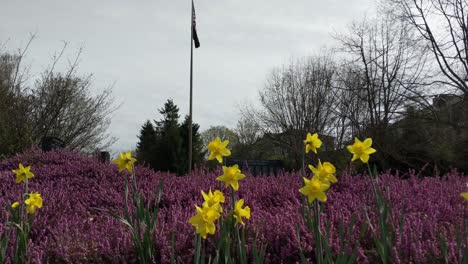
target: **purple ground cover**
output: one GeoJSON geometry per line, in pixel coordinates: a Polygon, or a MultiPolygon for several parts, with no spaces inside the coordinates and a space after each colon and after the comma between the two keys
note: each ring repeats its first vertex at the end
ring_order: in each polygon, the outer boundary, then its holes
{"type": "MultiPolygon", "coordinates": [[[[93,207],[103,208],[121,212],[123,205],[123,180],[114,165],[101,163],[95,159],[69,152],[55,152],[43,153],[38,150],[32,150],[0,163],[0,207],[2,208],[19,199],[23,186],[15,183],[12,171],[21,162],[25,165],[31,165],[35,176],[30,182],[30,190],[40,192],[44,200],[44,207],[38,210],[31,236],[30,257],[32,263],[136,263],[130,236],[124,226],[93,207]]],[[[397,173],[386,173],[381,176],[382,182],[387,188],[394,208],[393,219],[389,224],[390,228],[399,221],[400,212],[405,208],[405,223],[402,239],[397,239],[394,251],[396,262],[407,263],[442,263],[438,234],[442,233],[448,237],[450,263],[457,263],[455,233],[460,227],[467,211],[465,201],[458,195],[465,190],[466,179],[455,171],[443,177],[427,177],[422,179],[409,175],[409,179],[401,179],[397,173]],[[399,248],[402,256],[396,256],[399,248]]],[[[252,217],[246,224],[248,233],[259,232],[261,240],[267,243],[267,263],[293,263],[299,261],[298,242],[294,234],[296,222],[300,225],[303,249],[308,257],[313,257],[313,238],[306,228],[301,217],[301,197],[298,190],[302,185],[301,174],[286,174],[275,177],[248,177],[240,183],[239,195],[251,207],[252,217]]],[[[166,173],[157,173],[145,168],[137,167],[138,184],[148,199],[154,198],[154,192],[160,180],[164,180],[164,190],[156,235],[158,262],[168,263],[171,250],[171,234],[175,236],[175,252],[179,260],[190,264],[193,254],[193,229],[187,221],[195,212],[194,204],[201,204],[200,190],[223,188],[215,179],[219,172],[210,173],[200,170],[190,177],[179,177],[166,173]]],[[[352,213],[356,216],[358,226],[365,222],[365,207],[373,220],[373,198],[368,178],[364,176],[338,175],[339,183],[332,186],[321,216],[322,223],[329,222],[331,227],[331,248],[339,250],[337,227],[340,221],[349,222],[352,213]]],[[[361,236],[357,227],[350,241],[359,245],[359,263],[372,263],[377,259],[368,227],[361,236]]],[[[7,213],[0,209],[0,233],[7,213]]]]}

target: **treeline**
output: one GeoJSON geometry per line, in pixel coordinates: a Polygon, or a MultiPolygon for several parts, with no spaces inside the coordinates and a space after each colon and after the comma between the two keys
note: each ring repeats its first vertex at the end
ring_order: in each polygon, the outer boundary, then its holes
{"type": "MultiPolygon", "coordinates": [[[[240,158],[282,159],[288,168],[297,169],[302,165],[303,140],[307,132],[319,132],[325,143],[320,157],[333,161],[342,168],[348,165],[346,158],[341,158],[345,146],[351,143],[354,137],[362,138],[373,137],[378,152],[373,160],[380,169],[409,169],[448,170],[454,166],[468,172],[468,101],[467,90],[468,63],[466,49],[460,45],[468,39],[466,27],[457,22],[465,20],[459,15],[468,10],[466,6],[449,1],[443,4],[440,0],[406,1],[389,0],[380,2],[380,8],[376,17],[355,22],[344,31],[334,35],[339,45],[328,50],[321,50],[319,55],[301,58],[272,70],[259,94],[260,108],[247,103],[241,110],[242,117],[237,127],[232,131],[239,140],[235,145],[239,150],[232,153],[242,153],[240,158]],[[445,19],[445,26],[455,33],[449,38],[435,26],[434,21],[439,15],[445,19]],[[418,12],[422,5],[433,13],[418,12]]],[[[220,135],[227,132],[218,131],[220,135]]]]}

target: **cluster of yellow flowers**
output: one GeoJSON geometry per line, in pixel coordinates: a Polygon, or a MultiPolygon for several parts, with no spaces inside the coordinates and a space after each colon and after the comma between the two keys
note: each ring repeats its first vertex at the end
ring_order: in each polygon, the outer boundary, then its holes
{"type": "Polygon", "coordinates": [[[197,214],[189,219],[189,223],[193,225],[196,229],[196,233],[199,233],[205,240],[208,234],[215,234],[216,227],[214,222],[221,217],[222,207],[219,203],[224,203],[225,199],[223,193],[216,189],[214,194],[210,190],[208,194],[202,191],[204,201],[201,208],[196,205],[197,214]]]}
{"type": "MultiPolygon", "coordinates": [[[[307,197],[309,203],[313,203],[316,199],[326,203],[327,197],[325,193],[329,188],[332,181],[334,183],[338,181],[334,175],[336,168],[329,162],[324,162],[323,165],[319,159],[317,167],[310,165],[307,167],[313,172],[313,176],[310,180],[303,176],[304,183],[304,187],[300,188],[299,192],[307,197]]],[[[306,139],[304,140],[305,148],[305,153],[312,151],[317,154],[317,150],[322,146],[322,142],[319,138],[317,133],[314,134],[308,133],[306,139]]]]}
{"type": "MultiPolygon", "coordinates": [[[[212,192],[211,187],[208,193],[201,191],[204,201],[201,207],[195,205],[197,212],[197,214],[189,219],[189,223],[195,227],[195,232],[201,235],[202,239],[206,239],[208,234],[214,235],[216,231],[215,221],[219,219],[223,212],[221,204],[225,202],[225,196],[219,189],[212,192]]],[[[246,177],[241,171],[237,165],[231,166],[222,166],[223,171],[223,175],[216,177],[218,181],[224,182],[226,188],[231,187],[233,192],[239,190],[239,181],[246,177]]],[[[213,160],[215,159],[222,164],[223,158],[231,155],[231,151],[227,147],[229,140],[222,141],[218,136],[216,139],[210,142],[208,146],[209,154],[208,160],[213,160]]],[[[236,224],[245,224],[242,218],[250,219],[250,207],[248,206],[243,207],[244,203],[244,199],[240,199],[234,203],[232,210],[232,215],[236,221],[236,224]]]]}
{"type": "MultiPolygon", "coordinates": [[[[322,202],[326,202],[327,198],[325,193],[329,188],[332,183],[336,183],[337,179],[335,175],[336,169],[332,163],[328,162],[321,162],[320,158],[316,167],[310,165],[308,166],[314,175],[310,180],[304,177],[304,187],[300,188],[299,192],[307,197],[309,203],[313,203],[316,199],[322,202]]],[[[352,161],[359,159],[364,163],[368,162],[370,155],[377,151],[371,147],[372,143],[372,138],[366,138],[363,142],[356,138],[354,144],[347,146],[348,151],[353,154],[352,161]]],[[[312,151],[317,155],[317,150],[322,146],[322,142],[319,138],[317,133],[313,134],[309,133],[304,141],[305,147],[305,153],[312,151]]]]}
{"type": "MultiPolygon", "coordinates": [[[[38,208],[42,208],[43,202],[42,198],[40,194],[36,192],[31,193],[27,193],[27,189],[28,179],[29,179],[35,176],[34,175],[31,171],[30,172],[31,166],[26,167],[25,168],[21,162],[18,169],[12,171],[15,173],[16,177],[16,183],[21,183],[21,182],[25,183],[26,187],[25,186],[26,192],[26,199],[24,199],[24,203],[26,206],[26,212],[29,214],[34,214],[37,207],[38,208]]],[[[11,204],[11,207],[14,209],[20,206],[21,204],[20,202],[16,201],[11,204]]]]}
{"type": "MultiPolygon", "coordinates": [[[[210,189],[208,193],[201,191],[204,201],[201,207],[195,205],[197,214],[189,219],[189,223],[193,225],[196,229],[196,233],[200,234],[205,240],[208,234],[215,234],[216,228],[215,221],[219,219],[223,211],[221,204],[225,202],[225,195],[219,190],[215,190],[214,192],[210,189]]],[[[233,191],[237,191],[239,188],[239,181],[246,177],[240,170],[237,164],[233,166],[223,166],[223,174],[216,179],[225,183],[225,187],[231,187],[233,191]]],[[[212,160],[216,159],[219,163],[222,163],[224,157],[230,156],[232,152],[226,147],[229,143],[228,139],[222,142],[218,136],[216,139],[209,143],[208,148],[210,152],[208,160],[212,160]]],[[[131,152],[129,151],[125,153],[120,153],[118,158],[113,161],[118,167],[120,173],[126,170],[132,173],[136,159],[131,156],[131,152]]],[[[232,215],[236,221],[236,223],[244,225],[243,217],[244,218],[250,219],[250,208],[247,206],[243,207],[244,203],[243,198],[234,203],[232,215]]]]}

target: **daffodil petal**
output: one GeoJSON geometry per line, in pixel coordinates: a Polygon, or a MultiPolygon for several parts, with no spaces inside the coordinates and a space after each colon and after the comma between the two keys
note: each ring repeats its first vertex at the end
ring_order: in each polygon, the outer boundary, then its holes
{"type": "Polygon", "coordinates": [[[327,201],[327,197],[325,193],[322,192],[317,194],[317,199],[323,202],[326,202],[327,201]]]}
{"type": "Polygon", "coordinates": [[[376,151],[374,148],[370,148],[366,150],[365,153],[369,155],[377,152],[376,151]]]}
{"type": "Polygon", "coordinates": [[[367,138],[363,141],[363,145],[367,148],[371,147],[371,146],[373,142],[371,138],[367,138]]]}
{"type": "Polygon", "coordinates": [[[232,188],[236,191],[240,188],[239,187],[238,181],[235,181],[231,183],[232,188]]]}
{"type": "Polygon", "coordinates": [[[368,163],[369,157],[370,157],[369,154],[365,154],[365,153],[361,155],[360,158],[363,163],[368,163]]]}

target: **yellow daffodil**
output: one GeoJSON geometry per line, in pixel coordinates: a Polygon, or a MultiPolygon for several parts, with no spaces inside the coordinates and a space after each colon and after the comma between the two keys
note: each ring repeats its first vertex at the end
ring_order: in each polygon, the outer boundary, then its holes
{"type": "Polygon", "coordinates": [[[136,159],[131,156],[131,152],[129,151],[128,151],[125,153],[120,152],[120,154],[118,158],[113,161],[114,163],[118,165],[119,171],[120,172],[127,170],[130,172],[134,171],[133,170],[133,165],[136,161],[136,159]]]}
{"type": "Polygon", "coordinates": [[[216,178],[219,182],[220,181],[224,182],[226,187],[230,186],[236,191],[238,190],[239,186],[238,181],[243,179],[247,176],[243,175],[237,165],[236,165],[228,167],[224,166],[223,165],[223,170],[224,174],[216,178]]]}
{"type": "Polygon", "coordinates": [[[309,153],[310,150],[317,154],[317,149],[321,148],[322,142],[318,137],[318,135],[319,134],[315,133],[313,135],[310,133],[308,133],[305,140],[304,139],[305,149],[305,153],[309,153]]]}
{"type": "Polygon", "coordinates": [[[16,177],[16,183],[25,182],[26,180],[27,177],[28,179],[34,177],[34,174],[30,171],[31,167],[32,166],[24,167],[22,163],[20,163],[18,169],[12,171],[15,173],[16,177]]]}
{"type": "Polygon", "coordinates": [[[464,192],[460,194],[464,199],[468,201],[468,192],[464,192]]]}
{"type": "Polygon", "coordinates": [[[36,207],[38,208],[42,208],[43,202],[41,195],[38,193],[32,193],[27,196],[29,196],[28,199],[26,199],[24,203],[27,205],[26,208],[27,213],[29,214],[33,214],[35,211],[36,207]]]}
{"type": "Polygon", "coordinates": [[[215,209],[216,208],[205,206],[200,207],[196,206],[197,214],[189,219],[189,223],[196,228],[196,233],[200,234],[205,240],[208,234],[215,234],[216,228],[214,222],[221,216],[219,212],[215,209]]]}
{"type": "Polygon", "coordinates": [[[225,202],[225,198],[222,192],[218,190],[215,190],[214,193],[211,191],[211,187],[208,193],[206,193],[203,191],[201,191],[201,193],[204,199],[203,206],[209,207],[213,207],[215,209],[219,212],[222,212],[222,206],[219,204],[225,202]]]}
{"type": "Polygon", "coordinates": [[[325,191],[331,186],[327,183],[320,181],[317,177],[313,177],[310,181],[305,177],[303,178],[305,186],[300,189],[299,188],[299,192],[308,197],[308,203],[312,203],[316,198],[320,201],[325,202],[327,201],[327,197],[325,193],[325,191]]]}
{"type": "Polygon", "coordinates": [[[17,208],[20,204],[19,202],[15,201],[15,202],[11,204],[11,208],[13,208],[13,209],[17,208]]]}
{"type": "Polygon", "coordinates": [[[316,169],[312,164],[308,166],[309,168],[318,179],[326,183],[336,183],[337,179],[334,174],[336,173],[336,169],[332,163],[328,162],[324,162],[323,165],[319,159],[319,161],[316,169]]]}
{"type": "Polygon", "coordinates": [[[371,153],[372,154],[376,152],[376,150],[375,149],[371,147],[372,143],[372,139],[370,138],[365,139],[363,142],[356,138],[355,137],[355,141],[353,145],[351,145],[347,146],[348,151],[353,154],[352,161],[359,159],[364,163],[368,163],[369,158],[371,153]]]}
{"type": "Polygon", "coordinates": [[[241,199],[235,203],[234,213],[233,215],[236,220],[236,223],[239,224],[245,225],[245,223],[243,221],[242,217],[245,217],[246,219],[250,219],[251,214],[250,213],[250,208],[249,206],[245,206],[243,209],[242,207],[244,203],[244,199],[241,199]]]}
{"type": "Polygon", "coordinates": [[[208,159],[209,160],[217,159],[218,163],[222,163],[223,156],[230,156],[231,154],[230,150],[227,147],[228,143],[229,145],[229,140],[225,140],[223,141],[218,137],[216,137],[215,140],[211,141],[208,145],[208,149],[210,153],[208,159]]]}

